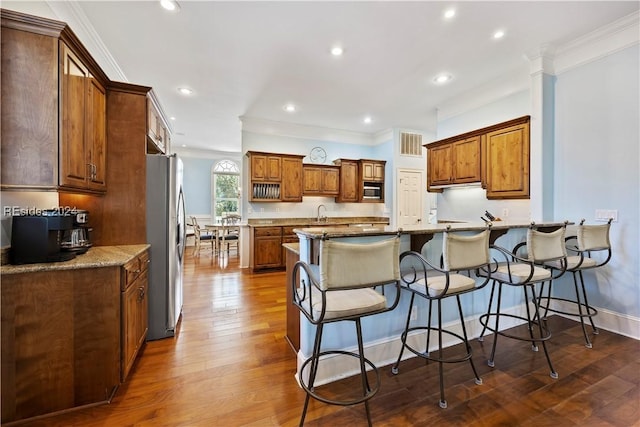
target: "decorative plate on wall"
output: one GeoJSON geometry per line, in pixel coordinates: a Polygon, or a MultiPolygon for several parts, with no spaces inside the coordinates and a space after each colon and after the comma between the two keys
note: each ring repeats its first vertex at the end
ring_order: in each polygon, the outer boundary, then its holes
{"type": "Polygon", "coordinates": [[[312,163],[321,164],[325,162],[327,156],[325,151],[323,148],[319,147],[314,147],[311,151],[309,156],[310,160],[312,163]]]}

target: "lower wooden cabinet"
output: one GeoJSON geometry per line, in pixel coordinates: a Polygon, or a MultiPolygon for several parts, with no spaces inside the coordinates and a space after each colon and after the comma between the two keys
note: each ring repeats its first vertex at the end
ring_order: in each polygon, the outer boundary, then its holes
{"type": "Polygon", "coordinates": [[[254,270],[273,268],[279,268],[283,265],[282,232],[282,227],[277,226],[273,227],[260,227],[254,228],[251,244],[251,258],[250,267],[254,270]]]}
{"type": "Polygon", "coordinates": [[[121,381],[125,381],[132,367],[138,353],[145,341],[148,329],[148,272],[149,252],[145,251],[129,262],[123,267],[121,285],[122,290],[121,301],[122,318],[121,325],[121,381]]]}

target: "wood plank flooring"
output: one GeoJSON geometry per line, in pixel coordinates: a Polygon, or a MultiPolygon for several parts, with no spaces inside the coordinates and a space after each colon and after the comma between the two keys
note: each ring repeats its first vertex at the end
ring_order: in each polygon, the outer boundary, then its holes
{"type": "MultiPolygon", "coordinates": [[[[253,274],[238,268],[236,258],[219,260],[203,249],[199,257],[188,256],[186,261],[183,318],[177,338],[147,342],[126,383],[119,388],[111,404],[83,409],[26,423],[33,426],[292,426],[298,424],[304,397],[294,378],[296,359],[285,339],[285,272],[253,274]]],[[[500,339],[494,369],[485,364],[493,342],[490,335],[483,344],[473,340],[474,360],[484,383],[476,386],[467,363],[445,365],[446,392],[449,408],[438,408],[438,370],[436,364],[412,359],[401,363],[399,375],[391,375],[389,366],[381,368],[382,385],[380,391],[371,401],[373,424],[379,426],[640,426],[640,342],[605,331],[593,337],[593,349],[584,348],[580,324],[554,315],[549,322],[554,334],[549,345],[551,356],[560,377],[556,381],[550,378],[543,352],[532,352],[528,343],[505,339],[500,339]]],[[[367,425],[363,405],[346,408],[328,405],[312,400],[305,426],[356,426],[367,425]]]]}

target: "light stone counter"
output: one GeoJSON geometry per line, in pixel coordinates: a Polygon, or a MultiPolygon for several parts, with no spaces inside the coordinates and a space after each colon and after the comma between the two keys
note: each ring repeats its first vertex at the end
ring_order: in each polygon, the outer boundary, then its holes
{"type": "Polygon", "coordinates": [[[72,260],[61,262],[42,263],[15,265],[1,265],[0,270],[2,275],[13,274],[36,272],[70,270],[116,266],[122,266],[151,246],[147,244],[140,244],[138,245],[106,246],[99,246],[90,248],[85,254],[78,255],[72,260]]]}

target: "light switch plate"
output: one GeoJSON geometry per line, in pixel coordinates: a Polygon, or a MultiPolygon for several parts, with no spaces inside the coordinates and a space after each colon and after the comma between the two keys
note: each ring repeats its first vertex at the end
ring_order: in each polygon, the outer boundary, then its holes
{"type": "Polygon", "coordinates": [[[596,221],[599,221],[606,222],[611,218],[613,218],[613,222],[617,222],[618,220],[618,210],[597,209],[595,212],[595,217],[596,221]]]}

